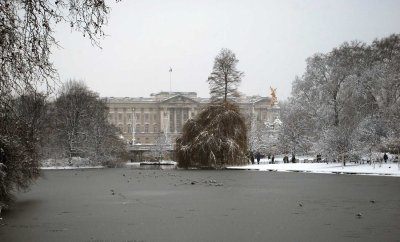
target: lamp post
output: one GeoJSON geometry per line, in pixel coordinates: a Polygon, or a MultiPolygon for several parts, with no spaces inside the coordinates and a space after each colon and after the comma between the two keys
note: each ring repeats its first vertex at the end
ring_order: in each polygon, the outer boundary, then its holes
{"type": "Polygon", "coordinates": [[[168,128],[169,122],[168,124],[169,119],[169,115],[170,114],[164,116],[164,127],[165,139],[168,140],[168,128]]]}
{"type": "Polygon", "coordinates": [[[172,74],[172,69],[171,66],[169,70],[170,78],[170,96],[172,92],[171,84],[172,74]]]}

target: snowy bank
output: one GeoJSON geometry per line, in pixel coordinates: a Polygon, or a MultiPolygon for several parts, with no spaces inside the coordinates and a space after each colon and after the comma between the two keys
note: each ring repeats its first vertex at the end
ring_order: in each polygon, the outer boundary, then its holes
{"type": "Polygon", "coordinates": [[[400,177],[400,168],[398,163],[384,163],[380,165],[379,163],[370,165],[368,164],[348,164],[344,166],[340,163],[295,163],[265,164],[256,165],[238,166],[227,167],[227,169],[250,170],[268,171],[287,172],[299,172],[320,173],[343,174],[366,175],[391,176],[396,176],[400,177]]]}
{"type": "Polygon", "coordinates": [[[177,165],[177,162],[173,161],[165,160],[161,161],[157,161],[153,162],[150,161],[140,162],[140,165],[177,165]]]}
{"type": "Polygon", "coordinates": [[[95,169],[106,168],[103,166],[72,166],[51,166],[47,167],[40,167],[40,169],[45,170],[64,170],[81,169],[95,169]]]}
{"type": "Polygon", "coordinates": [[[47,170],[66,169],[93,169],[104,168],[104,166],[99,165],[93,162],[86,158],[74,157],[70,158],[72,159],[65,158],[61,159],[49,159],[41,161],[41,167],[39,167],[43,170],[47,170]]]}
{"type": "Polygon", "coordinates": [[[177,162],[169,160],[164,160],[160,161],[149,161],[135,162],[137,163],[133,162],[127,162],[126,165],[130,166],[147,165],[177,165],[177,162]]]}

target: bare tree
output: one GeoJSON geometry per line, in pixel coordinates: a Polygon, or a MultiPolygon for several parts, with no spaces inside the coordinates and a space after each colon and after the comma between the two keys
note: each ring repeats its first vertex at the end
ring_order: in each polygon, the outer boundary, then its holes
{"type": "Polygon", "coordinates": [[[91,40],[93,44],[98,45],[100,36],[101,38],[104,34],[102,30],[103,25],[107,23],[107,16],[109,9],[104,0],[58,0],[54,1],[44,0],[23,0],[19,1],[9,0],[1,0],[0,5],[0,99],[2,105],[5,105],[6,100],[10,100],[11,96],[17,93],[26,93],[26,91],[35,91],[37,85],[44,84],[51,89],[51,84],[58,77],[57,73],[50,59],[51,47],[59,44],[54,37],[54,26],[60,23],[67,23],[74,29],[81,32],[91,40]]]}
{"type": "Polygon", "coordinates": [[[101,164],[112,159],[122,151],[124,144],[117,137],[117,128],[109,124],[107,120],[108,109],[104,101],[100,100],[97,94],[91,91],[82,82],[72,81],[68,81],[64,86],[54,104],[54,108],[50,114],[50,118],[53,128],[50,135],[54,135],[53,142],[62,149],[63,157],[71,158],[74,157],[83,157],[90,158],[92,162],[101,164]]]}
{"type": "Polygon", "coordinates": [[[0,208],[10,203],[13,197],[12,192],[16,190],[23,190],[27,189],[34,179],[39,176],[39,158],[38,147],[42,129],[45,111],[45,104],[43,95],[25,95],[10,101],[10,106],[0,108],[0,187],[0,208]]]}
{"type": "Polygon", "coordinates": [[[289,107],[282,115],[284,125],[283,134],[290,137],[289,130],[300,131],[293,140],[298,140],[298,144],[305,145],[309,142],[313,144],[315,152],[323,152],[332,159],[345,161],[353,158],[357,159],[367,149],[369,153],[389,148],[393,149],[400,148],[398,139],[400,132],[398,123],[400,119],[400,78],[398,72],[400,65],[400,35],[392,35],[380,40],[376,40],[370,45],[354,41],[350,43],[345,43],[325,54],[316,54],[307,60],[307,67],[303,76],[295,79],[292,88],[292,97],[289,107]],[[290,126],[297,128],[290,130],[290,126]]]}
{"type": "Polygon", "coordinates": [[[239,61],[231,50],[227,49],[222,49],[216,57],[214,61],[213,71],[208,78],[208,82],[210,86],[210,92],[211,100],[215,102],[226,102],[230,99],[233,99],[239,96],[239,93],[237,92],[237,88],[240,83],[244,73],[237,70],[236,66],[239,61]]]}
{"type": "MultiPolygon", "coordinates": [[[[37,171],[38,166],[37,157],[22,151],[26,141],[25,129],[29,124],[18,115],[14,101],[18,95],[30,95],[35,93],[39,86],[46,87],[50,91],[54,88],[54,84],[58,78],[57,72],[50,60],[51,48],[59,44],[54,36],[54,29],[57,24],[66,23],[73,29],[81,32],[92,41],[93,45],[98,45],[99,41],[104,35],[102,28],[107,22],[107,16],[110,11],[104,0],[57,0],[53,1],[47,0],[0,0],[0,7],[0,137],[1,162],[3,167],[3,172],[17,174],[16,176],[6,175],[1,181],[0,203],[8,203],[13,186],[26,188],[30,181],[36,177],[31,175],[37,171]],[[32,166],[14,166],[6,164],[17,164],[29,161],[32,166]],[[25,171],[25,167],[30,167],[30,173],[25,171]],[[13,179],[18,176],[18,180],[13,179]]],[[[33,139],[29,143],[35,143],[33,139]]]]}
{"type": "Polygon", "coordinates": [[[293,99],[291,99],[288,106],[282,109],[282,113],[281,117],[282,121],[282,127],[279,129],[278,138],[279,149],[286,154],[290,153],[292,154],[307,153],[312,145],[311,138],[310,128],[312,127],[310,122],[310,118],[302,107],[296,103],[293,99]]]}
{"type": "Polygon", "coordinates": [[[156,138],[154,146],[151,151],[153,157],[157,159],[158,161],[162,161],[166,155],[167,151],[171,149],[170,148],[172,145],[169,138],[167,138],[165,134],[161,132],[159,132],[157,137],[156,138]]]}

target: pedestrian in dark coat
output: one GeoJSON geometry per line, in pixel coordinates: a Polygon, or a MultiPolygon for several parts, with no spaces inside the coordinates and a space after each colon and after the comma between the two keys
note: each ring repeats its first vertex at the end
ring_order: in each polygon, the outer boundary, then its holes
{"type": "Polygon", "coordinates": [[[272,164],[274,164],[274,155],[272,155],[271,161],[272,159],[272,164]]]}
{"type": "Polygon", "coordinates": [[[250,154],[250,159],[252,164],[254,164],[254,155],[252,151],[250,154]]]}
{"type": "Polygon", "coordinates": [[[386,153],[385,152],[383,158],[385,162],[386,163],[387,163],[388,157],[386,153]]]}
{"type": "Polygon", "coordinates": [[[291,160],[292,163],[295,163],[296,161],[295,155],[293,153],[291,160]]]}
{"type": "Polygon", "coordinates": [[[260,163],[261,155],[258,151],[256,154],[257,165],[258,164],[260,163]]]}
{"type": "Polygon", "coordinates": [[[287,155],[285,155],[283,159],[284,163],[289,163],[289,159],[287,155]]]}

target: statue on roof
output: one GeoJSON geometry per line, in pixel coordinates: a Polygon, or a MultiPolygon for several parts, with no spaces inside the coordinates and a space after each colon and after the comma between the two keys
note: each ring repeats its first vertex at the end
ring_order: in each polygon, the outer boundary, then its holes
{"type": "Polygon", "coordinates": [[[271,94],[271,98],[272,98],[271,102],[271,106],[273,106],[278,103],[276,92],[277,88],[272,88],[270,85],[271,94]]]}

